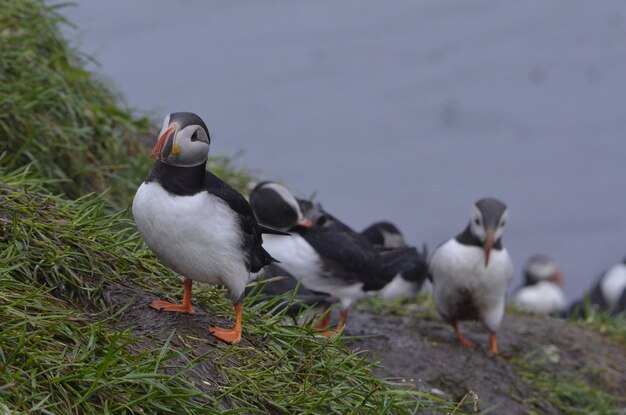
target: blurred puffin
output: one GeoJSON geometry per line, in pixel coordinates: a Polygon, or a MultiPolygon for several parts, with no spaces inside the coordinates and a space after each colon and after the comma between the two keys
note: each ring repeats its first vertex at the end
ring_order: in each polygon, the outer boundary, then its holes
{"type": "Polygon", "coordinates": [[[232,329],[210,326],[209,331],[218,339],[228,343],[238,343],[241,338],[242,302],[245,288],[251,275],[270,263],[274,260],[262,246],[262,233],[283,233],[258,224],[248,202],[234,189],[205,169],[210,145],[209,131],[200,117],[190,112],[176,112],[166,117],[157,142],[150,156],[156,160],[150,176],[138,189],[133,200],[132,211],[138,229],[147,245],[165,265],[185,278],[182,304],[174,304],[164,301],[154,301],[149,305],[157,310],[192,314],[191,291],[193,280],[227,287],[228,297],[234,304],[235,322],[232,329]]]}
{"type": "Polygon", "coordinates": [[[471,347],[476,344],[461,334],[458,324],[460,320],[480,320],[490,332],[490,352],[494,354],[498,353],[496,334],[503,318],[505,305],[505,294],[513,276],[513,266],[510,256],[502,244],[502,235],[508,219],[507,205],[496,199],[484,198],[475,203],[471,212],[469,224],[459,235],[445,242],[436,249],[430,261],[429,268],[433,283],[433,296],[440,315],[453,326],[460,344],[471,347]]]}
{"type": "Polygon", "coordinates": [[[626,311],[626,258],[621,262],[616,264],[600,275],[584,298],[573,303],[570,307],[567,315],[577,317],[585,317],[588,311],[587,308],[590,307],[595,310],[604,311],[614,316],[626,311]]]}
{"type": "Polygon", "coordinates": [[[559,313],[566,309],[567,303],[562,288],[563,277],[561,272],[554,261],[543,255],[536,255],[528,259],[524,269],[524,286],[520,288],[515,292],[511,302],[513,306],[522,311],[539,314],[548,314],[559,313]]]}
{"type": "MultiPolygon", "coordinates": [[[[320,206],[307,201],[297,200],[286,187],[274,182],[262,182],[255,187],[250,196],[250,203],[259,222],[292,233],[292,237],[282,239],[268,237],[265,245],[271,254],[281,261],[281,265],[302,282],[308,290],[329,294],[329,302],[340,302],[342,307],[336,328],[321,333],[325,336],[332,336],[343,328],[349,308],[355,301],[375,293],[391,281],[398,273],[416,266],[415,261],[419,256],[414,248],[402,248],[391,250],[379,250],[363,236],[332,216],[323,211],[320,206]]],[[[328,313],[326,313],[316,328],[326,328],[328,321],[328,313]]]]}
{"type": "MultiPolygon", "coordinates": [[[[405,271],[399,274],[381,290],[377,294],[378,297],[388,300],[414,295],[421,291],[424,287],[424,283],[430,284],[427,280],[427,270],[426,259],[428,256],[426,244],[421,252],[417,251],[416,267],[405,271]]],[[[360,233],[373,244],[386,248],[399,248],[407,246],[403,234],[395,224],[387,221],[380,221],[372,224],[360,233]]]]}
{"type": "Polygon", "coordinates": [[[403,235],[396,225],[387,221],[380,221],[372,224],[361,232],[371,243],[390,248],[405,247],[406,243],[403,235]]]}

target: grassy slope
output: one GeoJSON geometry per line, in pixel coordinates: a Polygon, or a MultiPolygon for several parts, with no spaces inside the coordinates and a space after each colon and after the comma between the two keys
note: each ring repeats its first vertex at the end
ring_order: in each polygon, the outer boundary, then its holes
{"type": "MultiPolygon", "coordinates": [[[[286,323],[283,317],[268,314],[273,305],[247,307],[244,317],[245,340],[238,347],[214,343],[204,329],[199,336],[187,326],[198,316],[184,322],[140,308],[156,328],[152,331],[129,323],[137,308],[130,302],[115,303],[115,292],[132,293],[141,296],[178,297],[181,286],[175,277],[148,253],[124,213],[110,216],[104,206],[125,207],[149,165],[137,137],[148,132],[147,120],[137,120],[119,106],[116,97],[83,68],[83,61],[61,40],[57,26],[63,19],[40,1],[0,1],[0,152],[0,319],[0,412],[73,414],[104,413],[320,413],[410,413],[426,406],[449,411],[451,406],[434,398],[395,388],[372,375],[372,364],[345,348],[340,341],[318,340],[309,330],[286,323]],[[81,196],[88,192],[106,191],[105,196],[81,196]]],[[[230,306],[219,291],[198,286],[194,290],[199,313],[229,316],[230,306]]],[[[249,183],[248,175],[232,171],[224,160],[211,160],[212,168],[240,189],[249,183]]]]}
{"type": "MultiPolygon", "coordinates": [[[[309,330],[285,323],[280,315],[272,317],[267,313],[272,304],[252,309],[244,318],[246,343],[231,347],[211,342],[211,355],[196,355],[194,345],[207,345],[206,339],[198,339],[181,329],[181,333],[170,333],[167,341],[153,341],[158,337],[144,332],[142,338],[135,337],[133,329],[119,323],[127,310],[123,307],[111,308],[104,294],[114,286],[122,290],[146,291],[162,296],[179,290],[179,282],[144,249],[140,239],[129,227],[123,227],[124,219],[103,213],[103,201],[94,196],[71,202],[48,193],[22,173],[2,174],[0,220],[0,283],[3,288],[0,298],[0,386],[0,396],[9,409],[28,412],[37,409],[62,414],[142,412],[147,413],[209,413],[231,408],[233,413],[407,413],[420,404],[409,392],[395,390],[371,374],[371,365],[362,356],[353,354],[338,341],[325,341],[312,336],[309,330]],[[197,384],[198,376],[193,373],[204,359],[210,359],[217,368],[208,381],[220,385],[217,389],[207,389],[197,384]],[[175,343],[192,347],[174,347],[175,343]]],[[[230,307],[218,291],[208,289],[197,292],[196,301],[211,314],[228,315],[230,307]]],[[[167,316],[153,312],[153,321],[167,316]]]]}

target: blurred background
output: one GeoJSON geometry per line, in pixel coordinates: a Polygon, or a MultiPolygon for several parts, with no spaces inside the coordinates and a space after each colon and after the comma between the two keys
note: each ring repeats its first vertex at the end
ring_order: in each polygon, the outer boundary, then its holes
{"type": "Polygon", "coordinates": [[[395,222],[413,245],[429,244],[430,249],[460,232],[467,222],[472,203],[484,196],[498,197],[508,204],[511,218],[503,239],[517,268],[513,288],[521,283],[520,269],[530,254],[545,253],[559,263],[565,275],[565,290],[570,301],[586,290],[599,273],[626,256],[626,2],[618,1],[527,0],[522,2],[429,0],[381,2],[356,0],[339,2],[156,0],[84,0],[60,10],[77,26],[65,35],[78,49],[97,58],[92,68],[115,87],[137,113],[149,115],[159,126],[167,112],[194,111],[206,121],[212,136],[212,155],[236,156],[235,165],[252,170],[258,178],[284,181],[300,197],[315,196],[325,208],[358,230],[381,218],[395,222]]]}

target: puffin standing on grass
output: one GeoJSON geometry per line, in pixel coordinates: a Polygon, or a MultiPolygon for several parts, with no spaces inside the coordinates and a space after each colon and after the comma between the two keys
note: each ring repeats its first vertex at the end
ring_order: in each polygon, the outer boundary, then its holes
{"type": "Polygon", "coordinates": [[[543,255],[537,255],[530,257],[525,266],[524,273],[524,286],[518,289],[514,294],[511,302],[519,310],[531,313],[542,314],[550,314],[563,312],[567,306],[567,302],[562,289],[563,277],[561,272],[555,262],[549,258],[543,255]]]}
{"type": "Polygon", "coordinates": [[[149,306],[158,310],[192,314],[191,294],[192,280],[225,286],[228,291],[228,298],[234,303],[235,321],[233,329],[210,326],[209,331],[219,340],[229,343],[238,343],[241,338],[242,302],[244,291],[252,273],[256,273],[274,260],[262,246],[262,233],[281,233],[258,224],[250,207],[244,197],[217,177],[205,170],[210,144],[209,131],[201,118],[190,112],[177,112],[167,116],[150,157],[156,160],[150,176],[138,189],[133,200],[132,211],[138,229],[147,245],[164,264],[184,278],[184,291],[182,304],[175,304],[164,301],[153,301],[149,306]]]}
{"type": "Polygon", "coordinates": [[[505,294],[513,276],[513,265],[507,250],[503,247],[501,237],[507,221],[508,213],[505,204],[494,198],[484,198],[475,203],[472,209],[469,223],[465,230],[456,237],[445,242],[436,249],[430,261],[429,268],[433,283],[433,296],[440,315],[453,326],[460,344],[471,347],[476,344],[461,334],[458,324],[461,320],[480,320],[490,332],[490,353],[498,354],[496,335],[504,314],[505,294]]]}
{"type": "MultiPolygon", "coordinates": [[[[267,237],[266,246],[271,254],[281,261],[281,266],[301,281],[308,290],[329,294],[329,302],[342,303],[339,320],[335,329],[323,331],[322,335],[329,337],[338,333],[344,326],[350,306],[357,300],[376,293],[392,280],[397,274],[406,270],[416,268],[415,261],[421,260],[414,248],[405,247],[391,250],[379,249],[370,243],[367,239],[321,209],[319,205],[296,199],[287,188],[275,182],[263,182],[256,186],[250,196],[250,202],[258,220],[266,225],[292,233],[292,237],[279,239],[272,237],[267,237]]],[[[324,330],[328,324],[328,312],[315,327],[324,330]]]]}

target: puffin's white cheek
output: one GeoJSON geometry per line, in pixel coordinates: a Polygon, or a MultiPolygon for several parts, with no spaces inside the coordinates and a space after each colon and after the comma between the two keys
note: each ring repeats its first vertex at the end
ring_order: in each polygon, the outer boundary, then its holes
{"type": "Polygon", "coordinates": [[[472,223],[471,227],[472,233],[482,241],[484,242],[485,238],[486,238],[486,234],[484,230],[481,226],[475,225],[475,223],[472,223]]]}

